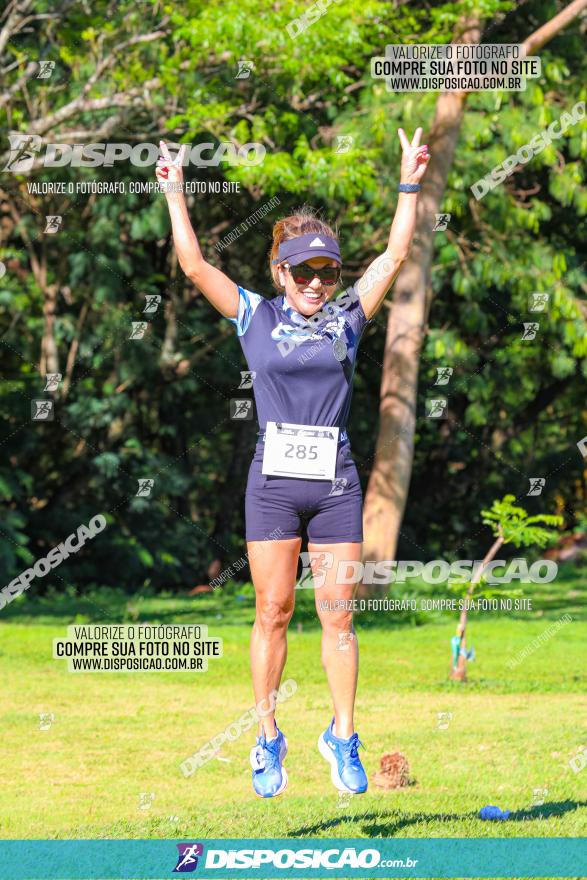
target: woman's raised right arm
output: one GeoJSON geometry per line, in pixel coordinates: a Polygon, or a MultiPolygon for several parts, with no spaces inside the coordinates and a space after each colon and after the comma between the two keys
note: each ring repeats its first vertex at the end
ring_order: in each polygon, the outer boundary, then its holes
{"type": "Polygon", "coordinates": [[[204,259],[195,233],[191,224],[183,191],[180,186],[183,182],[182,164],[185,147],[180,148],[177,158],[173,160],[165,143],[159,142],[163,158],[158,161],[156,175],[162,185],[173,183],[174,187],[165,192],[171,220],[174,244],[180,266],[186,275],[222,315],[228,318],[236,318],[238,313],[239,296],[236,284],[221,271],[213,266],[204,259]]]}

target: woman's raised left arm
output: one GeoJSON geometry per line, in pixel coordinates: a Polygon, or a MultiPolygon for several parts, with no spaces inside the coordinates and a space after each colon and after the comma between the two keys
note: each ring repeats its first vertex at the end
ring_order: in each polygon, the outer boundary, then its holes
{"type": "MultiPolygon", "coordinates": [[[[418,192],[400,192],[386,250],[371,263],[356,285],[356,290],[367,318],[371,318],[378,310],[408,256],[416,224],[416,205],[418,192]]],[[[419,146],[423,130],[420,126],[416,131],[411,144],[402,128],[398,129],[398,133],[402,147],[402,154],[400,180],[401,184],[420,184],[426,172],[430,156],[427,150],[427,145],[419,146]]]]}

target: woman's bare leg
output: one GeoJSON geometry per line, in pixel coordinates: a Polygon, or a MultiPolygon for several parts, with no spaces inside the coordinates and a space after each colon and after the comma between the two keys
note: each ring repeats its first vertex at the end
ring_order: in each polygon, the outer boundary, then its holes
{"type": "Polygon", "coordinates": [[[321,569],[324,573],[317,582],[324,580],[323,585],[315,588],[315,600],[318,615],[322,625],[322,663],[326,673],[332,697],[335,721],[335,735],[346,740],[354,733],[354,709],[358,672],[358,646],[353,627],[353,613],[344,606],[352,601],[356,587],[355,583],[336,585],[336,579],[339,561],[360,561],[362,544],[349,542],[333,544],[308,544],[309,556],[319,558],[322,553],[332,553],[332,566],[321,569]],[[339,609],[334,610],[337,599],[341,603],[339,609]]]}
{"type": "MultiPolygon", "coordinates": [[[[264,712],[270,708],[269,694],[279,686],[287,655],[287,628],[294,610],[297,567],[301,544],[301,538],[248,542],[249,563],[256,594],[256,617],[252,632],[250,650],[253,685],[256,705],[264,712]]],[[[276,732],[273,706],[269,712],[260,718],[258,736],[263,730],[267,739],[274,737],[276,732]]]]}

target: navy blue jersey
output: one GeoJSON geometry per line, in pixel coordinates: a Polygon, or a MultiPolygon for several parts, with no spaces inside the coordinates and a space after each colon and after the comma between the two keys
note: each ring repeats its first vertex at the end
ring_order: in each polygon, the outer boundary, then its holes
{"type": "Polygon", "coordinates": [[[269,300],[238,285],[239,303],[237,319],[229,319],[235,324],[249,370],[254,371],[253,389],[260,429],[264,431],[267,421],[346,428],[352,393],[352,384],[358,346],[364,329],[370,321],[366,318],[360,300],[352,290],[346,291],[334,301],[325,304],[317,315],[308,319],[289,306],[282,294],[269,300]]]}

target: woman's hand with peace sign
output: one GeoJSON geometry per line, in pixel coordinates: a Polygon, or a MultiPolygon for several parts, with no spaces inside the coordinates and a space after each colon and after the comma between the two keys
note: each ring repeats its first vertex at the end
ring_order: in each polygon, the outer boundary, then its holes
{"type": "MultiPolygon", "coordinates": [[[[370,320],[378,310],[401,268],[408,257],[416,226],[417,188],[414,192],[399,192],[396,210],[391,228],[387,247],[384,253],[375,258],[357,283],[356,287],[365,316],[370,320]]],[[[410,142],[403,129],[397,129],[402,148],[400,184],[420,184],[426,172],[430,158],[426,145],[420,145],[423,129],[419,126],[410,142]]]]}
{"type": "Polygon", "coordinates": [[[175,159],[173,159],[167,146],[163,140],[159,143],[161,154],[157,161],[156,174],[157,179],[166,195],[181,192],[183,188],[183,162],[185,155],[186,145],[182,144],[175,159]],[[174,187],[167,188],[166,184],[174,184],[174,187]]]}
{"type": "Polygon", "coordinates": [[[179,263],[184,273],[200,290],[212,305],[224,316],[233,319],[237,317],[239,305],[239,295],[237,285],[220,270],[206,261],[203,257],[197,237],[191,224],[183,191],[183,172],[182,167],[187,145],[181,146],[174,160],[166,144],[161,140],[159,144],[161,153],[157,161],[156,176],[167,199],[167,204],[172,224],[173,239],[179,263]]]}
{"type": "Polygon", "coordinates": [[[402,128],[397,129],[402,148],[402,153],[400,177],[400,183],[420,184],[425,174],[431,157],[427,150],[427,145],[419,146],[423,128],[417,128],[411,143],[402,128]]]}

